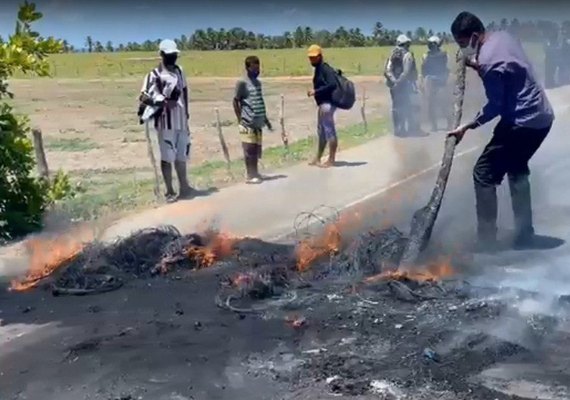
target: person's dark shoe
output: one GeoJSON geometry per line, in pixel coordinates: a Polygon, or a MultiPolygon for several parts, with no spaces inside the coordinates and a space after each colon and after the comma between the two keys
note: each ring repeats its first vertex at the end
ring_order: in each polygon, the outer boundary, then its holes
{"type": "Polygon", "coordinates": [[[521,235],[517,235],[514,239],[511,247],[515,250],[529,250],[537,248],[538,244],[535,238],[535,234],[523,234],[521,235]]]}
{"type": "Polygon", "coordinates": [[[179,200],[188,200],[193,198],[197,196],[198,191],[192,187],[188,186],[189,187],[180,189],[180,192],[177,198],[179,200]]]}

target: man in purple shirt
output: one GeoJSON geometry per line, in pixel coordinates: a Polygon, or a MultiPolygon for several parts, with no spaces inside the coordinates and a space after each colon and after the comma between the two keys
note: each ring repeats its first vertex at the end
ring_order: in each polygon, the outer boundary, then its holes
{"type": "Polygon", "coordinates": [[[482,80],[487,98],[487,103],[472,121],[459,127],[450,133],[460,141],[466,132],[489,122],[495,118],[501,117],[494,130],[493,136],[476,163],[473,173],[475,188],[478,225],[477,231],[481,250],[493,250],[496,244],[497,199],[496,188],[502,181],[505,174],[508,176],[515,222],[515,234],[514,247],[520,249],[531,248],[535,242],[532,214],[528,163],[549,132],[554,120],[553,110],[542,87],[537,81],[532,67],[519,41],[506,31],[486,32],[483,24],[479,18],[468,12],[461,12],[451,25],[451,32],[466,58],[467,65],[476,70],[482,80]]]}

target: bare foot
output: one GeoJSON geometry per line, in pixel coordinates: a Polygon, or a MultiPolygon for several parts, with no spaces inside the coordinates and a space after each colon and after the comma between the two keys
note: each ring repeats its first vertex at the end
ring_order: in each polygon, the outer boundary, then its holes
{"type": "Polygon", "coordinates": [[[322,168],[329,168],[334,166],[336,162],[329,160],[319,166],[322,168]]]}
{"type": "Polygon", "coordinates": [[[319,166],[320,164],[320,160],[315,158],[315,160],[314,158],[311,162],[310,161],[308,165],[313,166],[319,166]]]}

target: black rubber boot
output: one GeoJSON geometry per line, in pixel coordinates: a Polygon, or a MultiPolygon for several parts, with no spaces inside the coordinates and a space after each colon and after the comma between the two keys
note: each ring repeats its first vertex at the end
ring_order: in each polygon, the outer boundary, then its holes
{"type": "Polygon", "coordinates": [[[485,186],[475,185],[475,186],[477,221],[477,234],[478,238],[477,249],[483,252],[492,252],[497,250],[497,226],[498,206],[496,190],[496,186],[485,186]]]}
{"type": "Polygon", "coordinates": [[[509,176],[509,183],[515,227],[515,235],[513,247],[518,249],[529,248],[533,247],[534,232],[532,212],[530,183],[527,175],[513,177],[509,176]]]}

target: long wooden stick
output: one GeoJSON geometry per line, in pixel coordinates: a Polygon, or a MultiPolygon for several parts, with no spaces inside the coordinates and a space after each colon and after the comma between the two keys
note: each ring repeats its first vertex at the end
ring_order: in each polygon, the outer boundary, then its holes
{"type": "Polygon", "coordinates": [[[363,121],[364,127],[364,132],[367,133],[368,133],[368,125],[366,117],[366,89],[367,88],[363,87],[362,99],[361,108],[361,116],[363,121]]]}
{"type": "Polygon", "coordinates": [[[232,175],[231,172],[231,162],[229,152],[223,133],[220,115],[219,110],[218,108],[215,109],[216,117],[216,123],[218,135],[223,154],[226,161],[227,169],[229,174],[232,175]]]}
{"type": "MultiPolygon", "coordinates": [[[[425,248],[429,242],[436,219],[442,202],[452,165],[457,141],[456,137],[446,137],[444,152],[442,162],[434,189],[427,205],[415,212],[412,220],[409,240],[405,249],[399,266],[404,269],[414,266],[420,254],[425,248]]],[[[456,128],[460,125],[462,117],[466,83],[466,66],[462,54],[458,51],[456,58],[457,65],[456,76],[456,80],[454,90],[454,127],[456,128]]]]}
{"type": "Polygon", "coordinates": [[[152,164],[154,175],[154,193],[158,201],[160,198],[160,183],[159,176],[153,149],[150,134],[149,122],[147,120],[145,123],[145,133],[147,144],[147,151],[150,163],[152,164]]]}
{"type": "Polygon", "coordinates": [[[39,176],[43,179],[49,180],[49,171],[43,143],[42,131],[38,128],[34,128],[32,131],[33,141],[38,172],[39,176]]]}

